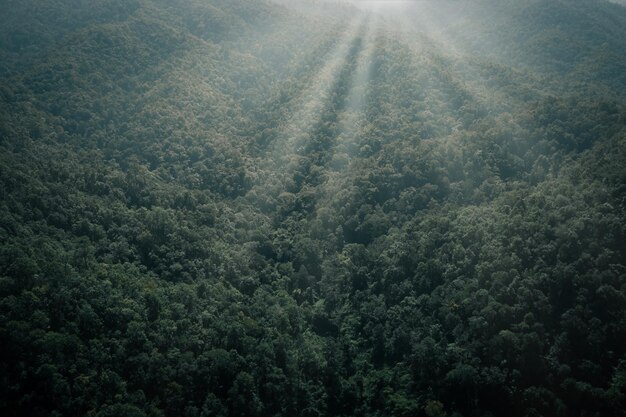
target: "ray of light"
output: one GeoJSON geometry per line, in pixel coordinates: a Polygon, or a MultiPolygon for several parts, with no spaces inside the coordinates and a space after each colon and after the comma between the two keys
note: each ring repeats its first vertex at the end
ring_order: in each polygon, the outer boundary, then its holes
{"type": "Polygon", "coordinates": [[[269,152],[261,163],[257,183],[264,191],[275,195],[287,189],[301,158],[306,145],[316,125],[320,120],[330,99],[336,82],[345,64],[351,48],[363,26],[363,16],[357,16],[353,22],[348,22],[331,53],[325,57],[325,64],[309,81],[301,93],[294,99],[289,102],[289,107],[293,110],[279,123],[279,132],[274,139],[269,152]]]}
{"type": "MultiPolygon", "coordinates": [[[[397,14],[394,19],[402,30],[398,38],[406,46],[414,51],[416,55],[428,56],[435,65],[436,75],[444,81],[453,85],[455,89],[461,90],[470,97],[476,103],[494,112],[499,112],[504,109],[494,107],[494,103],[508,103],[517,99],[505,93],[494,87],[494,81],[483,76],[485,58],[489,64],[494,64],[491,58],[477,55],[474,50],[468,52],[466,42],[446,30],[446,22],[454,15],[472,15],[466,9],[467,5],[463,4],[456,5],[453,10],[441,4],[423,2],[414,4],[408,13],[403,15],[397,14]],[[431,44],[425,47],[419,45],[420,38],[431,44]]],[[[465,18],[464,25],[471,26],[465,18]]]]}
{"type": "Polygon", "coordinates": [[[339,44],[336,50],[327,60],[326,64],[318,74],[312,80],[309,87],[303,92],[295,106],[298,110],[294,113],[292,118],[284,125],[283,133],[287,138],[287,148],[299,151],[307,137],[311,129],[318,119],[323,110],[324,106],[328,101],[331,92],[338,75],[346,61],[351,46],[358,33],[360,22],[355,24],[348,30],[346,35],[339,44]]]}
{"type": "Polygon", "coordinates": [[[353,165],[353,158],[359,151],[361,144],[360,138],[368,123],[368,115],[366,111],[366,104],[371,88],[374,55],[377,47],[376,39],[380,36],[383,22],[380,15],[375,14],[368,19],[366,31],[361,35],[361,49],[356,61],[349,90],[345,100],[345,106],[340,112],[338,121],[339,133],[331,150],[332,156],[329,160],[326,181],[318,188],[315,216],[317,222],[325,223],[333,200],[340,193],[345,191],[346,182],[358,168],[353,165]]]}
{"type": "MultiPolygon", "coordinates": [[[[375,46],[375,38],[379,33],[381,21],[379,16],[374,15],[370,19],[367,26],[367,30],[363,35],[361,39],[361,52],[358,57],[349,92],[345,101],[345,107],[341,113],[339,119],[339,135],[337,141],[337,147],[346,154],[349,159],[353,153],[350,149],[358,145],[356,137],[366,120],[364,108],[366,97],[369,91],[370,83],[372,80],[372,63],[375,46]]],[[[341,171],[338,166],[334,166],[333,169],[341,171]]]]}

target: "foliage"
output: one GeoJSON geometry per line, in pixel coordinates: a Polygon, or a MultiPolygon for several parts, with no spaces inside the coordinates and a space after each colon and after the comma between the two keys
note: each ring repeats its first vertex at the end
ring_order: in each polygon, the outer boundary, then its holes
{"type": "Polygon", "coordinates": [[[311,4],[291,7],[258,0],[125,0],[0,1],[0,319],[0,411],[7,416],[465,416],[620,416],[626,408],[626,60],[626,8],[598,0],[484,1],[434,5],[427,18],[408,10],[409,28],[429,23],[430,30],[407,30],[343,5],[311,4]]]}

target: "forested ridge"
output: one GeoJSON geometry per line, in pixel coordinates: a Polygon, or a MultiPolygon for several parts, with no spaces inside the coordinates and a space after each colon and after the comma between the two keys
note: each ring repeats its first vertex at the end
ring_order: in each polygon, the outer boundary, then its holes
{"type": "Polygon", "coordinates": [[[4,416],[182,417],[271,416],[458,416],[624,416],[626,407],[626,7],[601,0],[493,0],[413,2],[399,13],[317,1],[205,0],[0,0],[0,414],[4,416]]]}

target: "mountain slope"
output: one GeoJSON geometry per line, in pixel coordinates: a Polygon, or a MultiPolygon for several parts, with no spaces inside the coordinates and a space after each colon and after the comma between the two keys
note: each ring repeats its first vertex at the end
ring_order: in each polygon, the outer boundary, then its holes
{"type": "Polygon", "coordinates": [[[432,2],[374,14],[331,3],[279,4],[254,0],[26,1],[3,1],[0,29],[0,274],[0,409],[4,415],[185,416],[348,416],[623,415],[626,387],[626,257],[626,67],[626,8],[600,1],[432,2]]]}

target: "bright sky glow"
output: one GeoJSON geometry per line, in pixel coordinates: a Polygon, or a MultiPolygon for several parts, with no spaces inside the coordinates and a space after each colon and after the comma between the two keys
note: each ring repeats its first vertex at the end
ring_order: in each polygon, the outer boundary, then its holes
{"type": "Polygon", "coordinates": [[[411,3],[414,3],[414,1],[406,0],[350,0],[350,2],[358,7],[369,10],[374,11],[380,12],[396,10],[401,9],[407,6],[411,3]]]}

